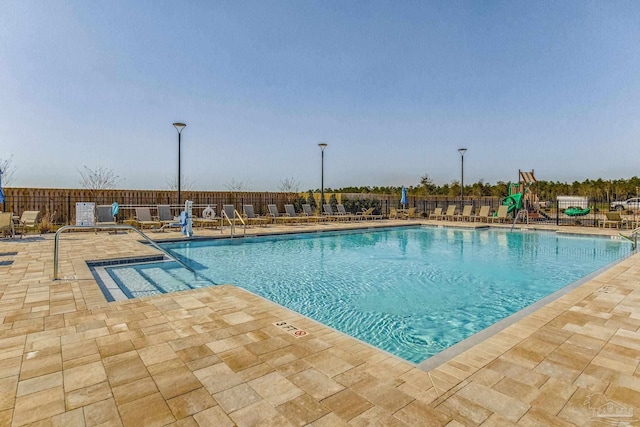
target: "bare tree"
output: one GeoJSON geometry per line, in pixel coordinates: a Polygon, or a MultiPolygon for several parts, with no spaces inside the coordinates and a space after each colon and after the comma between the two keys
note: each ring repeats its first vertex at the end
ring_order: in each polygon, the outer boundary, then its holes
{"type": "Polygon", "coordinates": [[[13,160],[13,154],[8,159],[4,159],[0,158],[0,171],[2,175],[2,186],[10,186],[13,180],[13,176],[16,169],[16,167],[12,164],[13,160]]]}
{"type": "Polygon", "coordinates": [[[299,186],[300,188],[299,182],[298,182],[293,178],[287,178],[280,182],[279,189],[281,192],[288,193],[299,193],[299,186]]]}
{"type": "Polygon", "coordinates": [[[251,187],[249,182],[242,181],[238,181],[233,178],[232,178],[230,182],[226,184],[225,185],[225,186],[229,191],[233,193],[240,192],[244,192],[251,191],[251,187]]]}
{"type": "Polygon", "coordinates": [[[81,176],[79,182],[83,188],[94,191],[99,190],[114,189],[121,180],[119,176],[115,174],[113,169],[103,167],[99,167],[95,169],[91,169],[85,165],[83,166],[84,170],[78,170],[81,176]]]}
{"type": "MultiPolygon", "coordinates": [[[[181,185],[181,191],[193,191],[195,185],[194,181],[187,179],[182,174],[181,179],[180,187],[181,185]]],[[[166,180],[166,185],[168,189],[173,191],[177,191],[178,187],[177,182],[177,177],[173,177],[166,180]]]]}

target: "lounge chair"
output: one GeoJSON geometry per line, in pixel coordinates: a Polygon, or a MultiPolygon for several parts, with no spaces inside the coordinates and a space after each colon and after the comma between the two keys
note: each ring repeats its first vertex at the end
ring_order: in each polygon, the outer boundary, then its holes
{"type": "Polygon", "coordinates": [[[0,213],[0,235],[14,237],[15,233],[13,223],[13,216],[11,212],[0,213]]]}
{"type": "Polygon", "coordinates": [[[38,219],[40,215],[40,211],[24,211],[21,216],[19,223],[19,229],[22,237],[30,229],[38,229],[38,219]]]}
{"type": "Polygon", "coordinates": [[[455,218],[461,221],[470,221],[471,219],[471,215],[473,207],[472,205],[465,205],[461,214],[455,218]]]}
{"type": "Polygon", "coordinates": [[[509,206],[505,205],[500,205],[497,212],[495,216],[491,216],[487,218],[492,222],[504,222],[507,218],[508,210],[509,206]]]}
{"type": "Polygon", "coordinates": [[[309,217],[309,221],[313,221],[317,222],[322,221],[326,221],[324,220],[328,219],[322,216],[315,215],[311,207],[311,205],[307,204],[303,204],[302,206],[303,210],[303,213],[308,219],[309,217]]]}
{"type": "Polygon", "coordinates": [[[406,215],[404,211],[400,211],[396,208],[394,207],[390,207],[389,210],[389,219],[406,219],[406,215]]]}
{"type": "Polygon", "coordinates": [[[610,212],[605,212],[605,219],[599,220],[598,222],[598,226],[604,228],[608,226],[611,228],[615,227],[616,228],[620,228],[627,223],[625,219],[623,219],[621,213],[617,211],[610,212]]]}
{"type": "Polygon", "coordinates": [[[235,206],[230,204],[224,204],[221,213],[222,221],[222,225],[233,223],[234,224],[243,223],[244,221],[239,213],[235,208],[235,206]]]}
{"type": "Polygon", "coordinates": [[[417,217],[417,209],[414,207],[412,207],[407,209],[406,214],[405,214],[407,219],[416,219],[417,217]]]}
{"type": "Polygon", "coordinates": [[[358,218],[366,220],[370,219],[373,220],[377,219],[381,219],[384,217],[381,215],[377,215],[373,214],[374,210],[373,206],[371,208],[364,210],[363,211],[356,214],[356,217],[360,217],[358,218]]]}
{"type": "Polygon", "coordinates": [[[243,213],[248,225],[261,225],[266,227],[269,221],[268,217],[261,217],[255,214],[253,205],[243,205],[243,213]]]}
{"type": "Polygon", "coordinates": [[[337,207],[337,215],[343,216],[345,220],[351,220],[356,219],[358,218],[354,215],[346,211],[346,210],[342,204],[337,204],[336,209],[337,207]]]}
{"type": "Polygon", "coordinates": [[[475,215],[471,216],[471,218],[475,223],[475,221],[484,222],[488,222],[489,215],[490,211],[490,206],[486,205],[485,206],[481,206],[479,212],[475,215]]]}
{"type": "Polygon", "coordinates": [[[96,223],[95,221],[96,226],[107,225],[116,225],[116,221],[113,215],[113,210],[111,205],[97,205],[96,208],[96,223]]]}
{"type": "Polygon", "coordinates": [[[309,220],[307,216],[300,216],[296,213],[294,205],[290,204],[284,204],[286,216],[292,219],[292,222],[307,222],[307,224],[309,220]]]}
{"type": "Polygon", "coordinates": [[[435,211],[429,215],[429,219],[433,219],[438,220],[443,218],[443,216],[442,207],[437,207],[433,210],[435,211]]]}
{"type": "Polygon", "coordinates": [[[268,204],[268,210],[273,222],[280,222],[285,223],[294,221],[287,216],[282,214],[278,211],[278,207],[274,204],[268,204]]]}
{"type": "Polygon", "coordinates": [[[330,204],[323,204],[323,215],[329,220],[340,220],[347,219],[333,212],[332,208],[330,204]]]}
{"type": "Polygon", "coordinates": [[[457,208],[457,205],[449,205],[446,212],[443,216],[443,219],[446,220],[453,221],[455,218],[455,212],[457,208]]]}
{"type": "Polygon", "coordinates": [[[170,205],[157,205],[158,216],[158,220],[164,225],[165,224],[174,223],[179,221],[179,218],[174,216],[171,211],[170,205]]]}
{"type": "Polygon", "coordinates": [[[161,222],[153,219],[151,215],[150,207],[135,207],[136,215],[136,220],[138,224],[141,229],[148,228],[156,229],[162,226],[161,222]]]}

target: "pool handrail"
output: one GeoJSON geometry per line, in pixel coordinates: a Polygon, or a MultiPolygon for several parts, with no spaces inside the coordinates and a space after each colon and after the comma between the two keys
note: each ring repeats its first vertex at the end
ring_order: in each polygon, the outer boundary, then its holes
{"type": "Polygon", "coordinates": [[[86,225],[82,226],[72,225],[66,225],[57,230],[54,239],[54,269],[53,280],[58,280],[58,259],[59,237],[62,231],[71,230],[96,230],[100,229],[123,230],[131,230],[136,232],[149,242],[150,245],[181,265],[192,273],[196,274],[196,272],[188,265],[162,248],[154,241],[136,227],[128,224],[117,224],[115,225],[102,225],[98,226],[94,225],[86,225]]]}
{"type": "Polygon", "coordinates": [[[246,237],[246,224],[244,220],[238,211],[234,207],[233,212],[233,218],[229,218],[223,204],[223,208],[221,211],[221,220],[222,218],[221,227],[221,233],[223,232],[223,228],[225,217],[231,228],[230,233],[231,238],[233,238],[235,230],[235,219],[238,218],[243,225],[243,237],[246,237]]]}

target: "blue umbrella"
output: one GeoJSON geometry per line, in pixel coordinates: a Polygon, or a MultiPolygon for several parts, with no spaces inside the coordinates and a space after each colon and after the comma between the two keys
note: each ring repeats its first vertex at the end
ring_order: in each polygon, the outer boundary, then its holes
{"type": "Polygon", "coordinates": [[[5,199],[5,197],[4,193],[2,189],[2,170],[0,170],[0,203],[4,203],[5,199]]]}
{"type": "Polygon", "coordinates": [[[404,209],[406,204],[407,204],[407,194],[406,189],[403,185],[401,195],[401,199],[400,203],[403,205],[403,209],[404,209]]]}
{"type": "Polygon", "coordinates": [[[113,202],[112,205],[112,216],[114,217],[118,214],[119,210],[119,206],[117,202],[113,202]]]}

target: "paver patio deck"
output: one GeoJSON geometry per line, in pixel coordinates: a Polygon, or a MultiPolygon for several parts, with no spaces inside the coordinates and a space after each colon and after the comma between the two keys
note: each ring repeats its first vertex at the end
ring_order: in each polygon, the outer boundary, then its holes
{"type": "MultiPolygon", "coordinates": [[[[411,364],[230,284],[107,304],[85,261],[158,253],[135,234],[64,233],[60,247],[60,280],[53,281],[53,239],[50,235],[0,240],[0,267],[0,426],[83,426],[106,425],[141,426],[351,426],[572,425],[597,425],[608,421],[640,422],[640,404],[640,253],[627,258],[563,296],[428,372],[411,364]],[[273,324],[284,320],[310,333],[298,339],[273,324]]],[[[354,227],[364,224],[334,223],[326,225],[255,227],[250,232],[259,233],[354,227]]],[[[564,227],[572,232],[612,234],[616,231],[564,227]]],[[[220,236],[220,230],[195,230],[198,235],[220,236]]],[[[176,238],[177,232],[150,234],[154,238],[176,238]]],[[[376,221],[377,225],[407,224],[407,221],[376,221]]]]}

